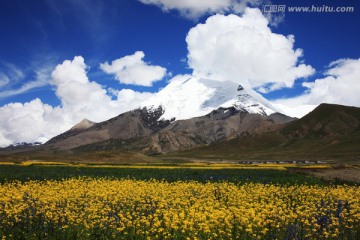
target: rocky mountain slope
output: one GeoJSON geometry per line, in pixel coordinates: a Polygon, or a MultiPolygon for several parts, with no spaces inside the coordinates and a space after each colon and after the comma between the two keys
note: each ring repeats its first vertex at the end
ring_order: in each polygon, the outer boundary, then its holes
{"type": "Polygon", "coordinates": [[[8,152],[0,152],[0,160],[12,161],[16,159],[20,161],[30,159],[66,160],[76,162],[118,162],[147,161],[154,161],[159,158],[147,158],[151,155],[166,154],[165,159],[227,159],[244,161],[253,160],[277,160],[281,161],[298,160],[306,161],[333,160],[344,162],[360,162],[360,108],[327,104],[323,104],[301,119],[292,119],[284,115],[277,113],[268,116],[241,111],[234,108],[219,108],[203,116],[185,120],[172,121],[159,120],[164,112],[161,108],[149,113],[147,109],[138,109],[121,115],[108,121],[96,124],[80,131],[77,135],[69,136],[64,135],[56,141],[24,151],[18,151],[13,154],[8,152]]]}
{"type": "Polygon", "coordinates": [[[124,140],[149,136],[168,125],[171,121],[163,120],[159,120],[159,117],[164,113],[160,106],[158,109],[154,109],[150,112],[145,109],[138,109],[121,114],[119,116],[103,122],[95,124],[87,128],[79,128],[75,126],[71,129],[63,134],[57,136],[45,143],[44,147],[50,148],[54,148],[62,150],[75,148],[80,146],[113,139],[120,139],[124,140]]]}
{"type": "MultiPolygon", "coordinates": [[[[95,124],[84,121],[66,132],[48,141],[44,146],[56,149],[72,149],[86,145],[115,140],[120,141],[131,142],[131,145],[125,143],[127,149],[150,153],[165,153],[173,151],[188,149],[197,146],[225,140],[247,132],[257,131],[262,132],[267,131],[277,125],[294,120],[281,114],[275,114],[276,110],[270,103],[255,92],[245,90],[242,86],[231,82],[222,82],[191,77],[192,78],[174,80],[153,97],[144,102],[142,107],[122,114],[105,122],[95,124]]],[[[120,147],[109,144],[112,148],[120,147]]],[[[101,144],[103,148],[109,148],[105,146],[101,144]]]]}
{"type": "Polygon", "coordinates": [[[100,143],[96,143],[77,148],[81,152],[100,150],[107,150],[120,149],[130,151],[141,152],[149,155],[154,154],[160,154],[189,149],[214,143],[246,135],[258,133],[258,134],[276,130],[282,127],[287,123],[296,120],[279,113],[274,113],[269,116],[265,116],[260,114],[253,114],[241,111],[232,107],[227,109],[223,108],[219,108],[204,116],[185,120],[181,120],[175,121],[158,131],[150,135],[146,136],[129,139],[110,139],[100,143]]]}
{"type": "Polygon", "coordinates": [[[46,143],[49,144],[54,144],[61,141],[71,137],[77,135],[91,127],[95,125],[96,123],[91,121],[87,119],[83,119],[82,121],[75,125],[69,130],[51,139],[46,143]]]}
{"type": "Polygon", "coordinates": [[[197,158],[207,157],[235,159],[278,159],[285,160],[292,159],[299,160],[340,159],[346,161],[360,160],[360,108],[329,104],[322,104],[313,111],[304,117],[285,125],[280,129],[260,134],[255,133],[225,141],[179,153],[179,156],[189,156],[197,158]]]}
{"type": "Polygon", "coordinates": [[[225,109],[221,108],[210,113],[204,116],[187,120],[180,120],[172,123],[162,130],[155,134],[153,134],[147,142],[149,145],[140,151],[147,153],[167,153],[175,151],[190,149],[201,146],[223,141],[230,139],[257,133],[263,133],[276,130],[280,128],[286,123],[293,121],[294,119],[278,113],[271,114],[270,116],[266,116],[258,114],[253,114],[237,110],[233,107],[229,109],[225,109]]]}
{"type": "Polygon", "coordinates": [[[241,86],[230,82],[221,84],[214,81],[195,78],[190,78],[184,81],[178,80],[174,81],[152,98],[141,108],[124,113],[116,117],[100,123],[94,123],[86,119],[76,125],[68,131],[52,139],[43,145],[34,147],[38,155],[44,152],[64,152],[78,156],[89,156],[93,153],[114,157],[118,153],[133,153],[149,155],[168,154],[181,157],[202,158],[252,159],[331,159],[341,157],[352,159],[360,158],[360,108],[327,104],[323,104],[301,119],[295,119],[279,113],[267,101],[245,89],[241,86]]]}

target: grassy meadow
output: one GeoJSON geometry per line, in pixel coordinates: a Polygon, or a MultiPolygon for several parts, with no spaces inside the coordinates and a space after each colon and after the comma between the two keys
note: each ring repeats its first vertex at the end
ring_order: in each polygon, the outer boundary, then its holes
{"type": "MultiPolygon", "coordinates": [[[[360,239],[360,189],[358,185],[331,181],[325,181],[307,174],[290,171],[294,165],[259,165],[221,164],[115,165],[74,165],[68,164],[31,162],[18,164],[6,163],[0,165],[0,238],[5,239],[360,239]]],[[[323,169],[329,166],[312,166],[323,169]]]]}

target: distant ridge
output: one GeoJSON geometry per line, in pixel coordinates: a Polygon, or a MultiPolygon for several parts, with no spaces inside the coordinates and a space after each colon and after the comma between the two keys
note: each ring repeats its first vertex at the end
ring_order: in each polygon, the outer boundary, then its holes
{"type": "Polygon", "coordinates": [[[275,113],[268,115],[250,113],[233,107],[225,108],[221,107],[203,116],[189,119],[173,121],[161,119],[165,111],[160,107],[150,111],[146,108],[136,109],[100,123],[94,124],[86,120],[81,122],[68,131],[54,138],[44,145],[23,148],[9,149],[3,149],[0,154],[0,159],[44,159],[60,159],[65,158],[77,161],[102,161],[109,162],[113,161],[132,162],[131,156],[136,157],[137,161],[150,161],[157,160],[152,156],[163,155],[170,159],[200,159],[259,160],[273,160],[286,161],[293,160],[306,161],[311,160],[318,161],[337,160],[337,162],[360,161],[360,108],[329,104],[322,104],[301,119],[295,119],[279,113],[275,113]],[[125,155],[131,158],[124,159],[125,155]]]}
{"type": "Polygon", "coordinates": [[[284,160],[291,159],[300,160],[304,159],[307,160],[311,159],[316,160],[340,159],[343,161],[360,161],[360,108],[354,107],[330,104],[321,104],[307,115],[300,119],[286,124],[283,128],[261,134],[251,134],[247,136],[243,136],[222,142],[215,143],[211,145],[197,148],[178,154],[180,156],[189,156],[197,158],[201,158],[205,156],[211,156],[217,158],[240,159],[261,159],[265,160],[274,159],[279,159],[284,160]]]}
{"type": "Polygon", "coordinates": [[[360,108],[355,107],[323,103],[321,104],[308,114],[305,116],[282,130],[282,133],[286,135],[299,138],[312,137],[317,137],[323,139],[328,139],[333,138],[337,136],[342,136],[351,135],[355,134],[360,133],[360,108]]]}

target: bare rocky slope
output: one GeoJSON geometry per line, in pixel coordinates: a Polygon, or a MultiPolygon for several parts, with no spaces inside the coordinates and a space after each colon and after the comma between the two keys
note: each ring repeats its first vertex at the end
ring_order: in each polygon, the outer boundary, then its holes
{"type": "Polygon", "coordinates": [[[199,158],[211,156],[215,158],[234,159],[254,159],[258,160],[262,159],[301,160],[322,160],[341,159],[341,161],[360,161],[360,108],[330,104],[322,104],[307,115],[300,119],[292,122],[275,131],[270,131],[260,134],[256,133],[243,136],[186,151],[176,156],[199,158]]]}
{"type": "Polygon", "coordinates": [[[83,129],[73,128],[66,132],[49,140],[44,146],[47,148],[53,148],[61,150],[72,149],[81,146],[113,139],[119,139],[124,140],[149,136],[154,133],[167,126],[171,121],[158,121],[163,111],[160,107],[150,112],[145,109],[138,109],[121,114],[119,116],[103,122],[95,124],[88,128],[83,129]]]}
{"type": "Polygon", "coordinates": [[[265,132],[279,128],[283,124],[295,119],[277,113],[277,108],[253,90],[247,90],[242,86],[233,82],[222,82],[188,76],[184,76],[171,82],[163,89],[142,103],[142,107],[119,115],[109,120],[99,123],[94,123],[85,119],[69,130],[51,139],[40,148],[50,150],[70,150],[75,149],[79,151],[104,150],[111,150],[120,149],[128,151],[134,151],[149,154],[165,153],[182,150],[226,140],[245,134],[257,132],[265,132]]]}
{"type": "Polygon", "coordinates": [[[149,144],[140,151],[147,153],[167,153],[180,150],[191,149],[202,145],[206,145],[256,133],[263,133],[280,129],[285,124],[294,120],[293,118],[277,113],[267,116],[257,114],[253,114],[236,110],[234,108],[226,109],[220,108],[222,109],[215,110],[206,116],[185,120],[180,120],[172,123],[165,128],[149,137],[148,140],[144,140],[149,144]]]}
{"type": "Polygon", "coordinates": [[[119,115],[117,118],[96,125],[79,134],[50,145],[53,148],[66,149],[76,148],[77,151],[112,150],[118,149],[130,151],[141,152],[147,154],[158,154],[184,150],[234,138],[255,133],[262,133],[279,129],[285,124],[296,119],[278,113],[274,113],[269,116],[250,113],[231,107],[229,108],[219,108],[204,116],[185,120],[179,120],[174,122],[158,120],[161,115],[161,107],[155,112],[149,111],[145,108],[135,110],[131,112],[119,115]]]}
{"type": "Polygon", "coordinates": [[[85,120],[78,124],[68,131],[48,141],[44,147],[61,150],[77,149],[81,151],[122,149],[150,154],[167,153],[196,147],[230,139],[245,134],[257,132],[265,132],[279,128],[283,124],[295,119],[276,112],[276,108],[260,95],[253,91],[245,90],[242,86],[232,82],[221,82],[193,77],[187,78],[173,81],[165,88],[146,101],[141,108],[121,114],[107,121],[95,124],[85,120]]]}
{"type": "Polygon", "coordinates": [[[74,126],[69,130],[51,139],[46,143],[49,144],[56,144],[56,143],[71,137],[79,134],[82,132],[83,132],[95,125],[96,123],[91,121],[87,119],[83,119],[83,120],[74,126]]]}
{"type": "Polygon", "coordinates": [[[360,108],[328,104],[322,104],[313,111],[301,119],[294,119],[278,113],[272,114],[268,116],[246,112],[235,108],[219,108],[204,116],[184,120],[172,121],[158,120],[163,113],[163,109],[159,108],[155,111],[150,111],[146,108],[138,109],[122,114],[105,122],[94,124],[80,124],[81,128],[75,127],[51,140],[46,145],[22,148],[15,151],[9,150],[0,152],[0,160],[53,159],[74,161],[132,162],[136,158],[138,162],[145,161],[155,161],[148,155],[167,154],[165,158],[198,159],[267,160],[272,159],[285,160],[323,160],[360,161],[360,108]]]}

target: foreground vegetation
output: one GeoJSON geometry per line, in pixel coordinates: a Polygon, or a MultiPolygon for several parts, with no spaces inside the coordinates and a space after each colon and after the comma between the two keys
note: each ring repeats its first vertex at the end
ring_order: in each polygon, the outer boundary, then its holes
{"type": "Polygon", "coordinates": [[[81,178],[58,181],[54,180],[5,183],[0,187],[0,234],[5,239],[44,239],[48,238],[65,239],[103,239],[120,238],[143,239],[184,239],[189,238],[212,239],[355,239],[360,238],[360,192],[357,186],[308,186],[304,185],[284,186],[272,184],[248,183],[241,185],[227,182],[213,183],[185,182],[181,181],[170,183],[163,181],[119,180],[81,178]]]}
{"type": "Polygon", "coordinates": [[[82,166],[0,165],[0,238],[5,239],[360,239],[360,186],[329,183],[308,175],[286,171],[282,167],[269,169],[220,167],[202,166],[109,166],[105,167],[95,166],[82,166]]]}

